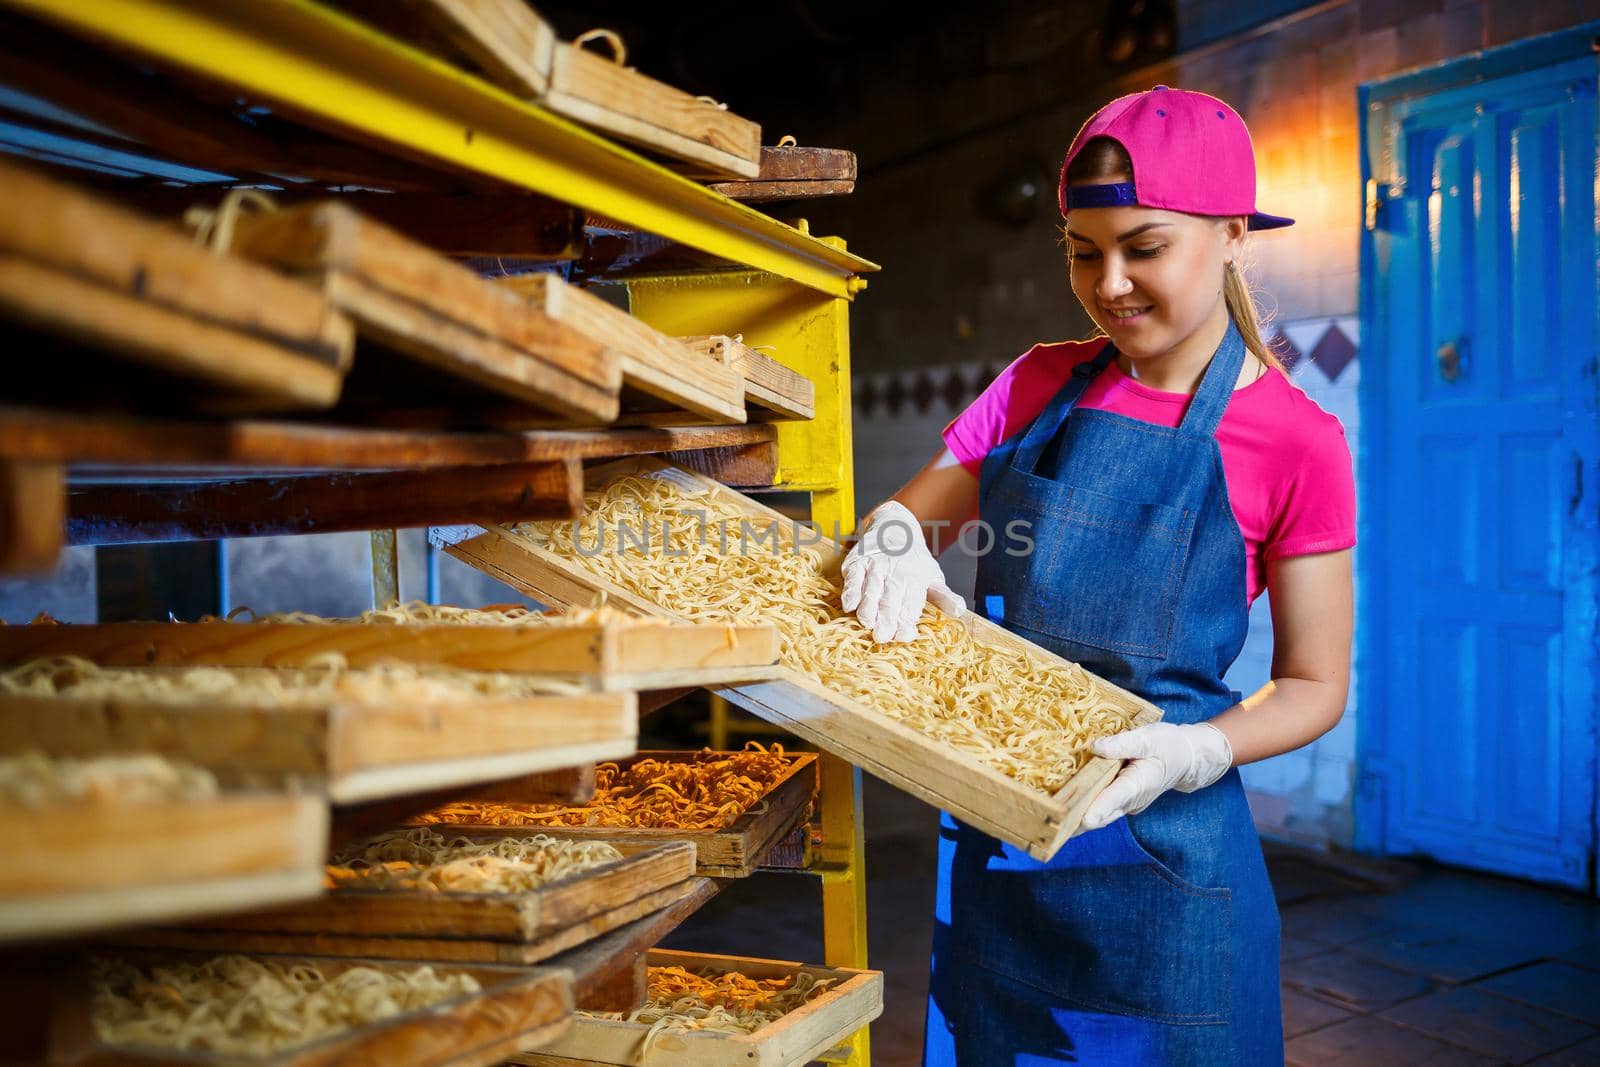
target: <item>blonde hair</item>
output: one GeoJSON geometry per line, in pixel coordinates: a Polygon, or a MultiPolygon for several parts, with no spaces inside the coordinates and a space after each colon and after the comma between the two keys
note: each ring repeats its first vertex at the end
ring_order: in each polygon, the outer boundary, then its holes
{"type": "MultiPolygon", "coordinates": [[[[1270,350],[1263,338],[1264,319],[1258,309],[1242,266],[1230,261],[1225,266],[1222,291],[1227,310],[1247,349],[1267,366],[1287,374],[1285,366],[1270,350]]],[[[1106,179],[1122,175],[1133,176],[1132,162],[1122,145],[1110,138],[1098,137],[1090,140],[1073,160],[1066,176],[1068,184],[1094,179],[1106,179]]],[[[1069,257],[1072,245],[1068,241],[1069,257]]]]}

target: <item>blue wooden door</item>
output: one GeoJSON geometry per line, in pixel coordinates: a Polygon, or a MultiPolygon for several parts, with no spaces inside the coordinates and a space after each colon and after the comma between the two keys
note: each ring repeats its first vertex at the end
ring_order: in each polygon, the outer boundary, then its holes
{"type": "Polygon", "coordinates": [[[1423,854],[1446,862],[1577,887],[1593,885],[1596,774],[1596,215],[1596,67],[1585,40],[1576,60],[1521,46],[1522,63],[1480,58],[1364,92],[1366,172],[1377,182],[1363,252],[1363,410],[1369,430],[1363,458],[1363,537],[1358,842],[1383,852],[1423,854]]]}

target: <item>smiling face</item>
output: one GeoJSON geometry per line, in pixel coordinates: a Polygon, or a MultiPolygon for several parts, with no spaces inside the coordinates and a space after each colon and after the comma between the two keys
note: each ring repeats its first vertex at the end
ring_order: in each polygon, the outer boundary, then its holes
{"type": "MultiPolygon", "coordinates": [[[[1135,362],[1176,354],[1195,336],[1209,336],[1228,315],[1222,294],[1225,264],[1240,254],[1246,229],[1244,219],[1211,218],[1136,206],[1073,209],[1067,216],[1067,234],[1071,256],[1070,276],[1073,293],[1122,354],[1135,362]]],[[[1131,180],[1124,175],[1096,178],[1097,183],[1131,180]]]]}

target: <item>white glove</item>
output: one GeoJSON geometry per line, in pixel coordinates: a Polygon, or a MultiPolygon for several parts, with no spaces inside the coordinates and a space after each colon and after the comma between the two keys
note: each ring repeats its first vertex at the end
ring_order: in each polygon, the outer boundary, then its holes
{"type": "Polygon", "coordinates": [[[844,580],[841,602],[844,611],[855,613],[862,624],[871,629],[876,642],[911,641],[917,637],[917,625],[925,603],[930,600],[946,613],[959,617],[965,610],[965,601],[946,586],[943,572],[927,547],[919,521],[911,511],[895,500],[882,504],[866,519],[866,529],[841,566],[844,580]]]}
{"type": "Polygon", "coordinates": [[[1096,740],[1091,746],[1095,755],[1129,761],[1089,806],[1082,823],[1085,830],[1099,829],[1124,816],[1142,812],[1169,788],[1190,793],[1214,783],[1231,767],[1233,760],[1232,746],[1221,730],[1208,723],[1185,725],[1155,723],[1096,740]]]}

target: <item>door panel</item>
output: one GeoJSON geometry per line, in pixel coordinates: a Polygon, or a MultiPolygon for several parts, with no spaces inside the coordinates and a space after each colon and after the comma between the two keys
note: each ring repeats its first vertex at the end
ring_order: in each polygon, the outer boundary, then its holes
{"type": "Polygon", "coordinates": [[[1363,650],[1376,655],[1361,713],[1364,783],[1359,840],[1368,845],[1573,886],[1590,885],[1595,833],[1595,577],[1596,372],[1595,69],[1593,59],[1567,61],[1454,88],[1432,88],[1380,98],[1367,112],[1368,168],[1391,188],[1391,198],[1365,248],[1364,330],[1373,371],[1363,373],[1363,412],[1376,416],[1363,470],[1364,572],[1363,650]]]}

